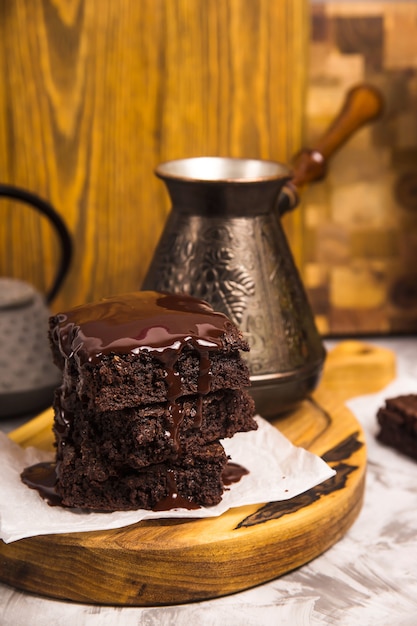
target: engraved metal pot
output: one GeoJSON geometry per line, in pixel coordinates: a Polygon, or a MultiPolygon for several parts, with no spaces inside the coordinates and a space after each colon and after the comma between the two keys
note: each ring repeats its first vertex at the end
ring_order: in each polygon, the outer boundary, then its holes
{"type": "Polygon", "coordinates": [[[292,179],[289,168],[271,161],[214,157],[199,157],[173,161],[159,165],[155,172],[166,184],[172,203],[172,208],[143,285],[143,289],[188,293],[206,300],[217,310],[223,311],[239,326],[250,345],[251,351],[246,357],[251,376],[251,390],[259,414],[270,418],[290,409],[314,390],[319,380],[325,356],[325,352],[281,223],[278,200],[284,185],[292,179]]]}

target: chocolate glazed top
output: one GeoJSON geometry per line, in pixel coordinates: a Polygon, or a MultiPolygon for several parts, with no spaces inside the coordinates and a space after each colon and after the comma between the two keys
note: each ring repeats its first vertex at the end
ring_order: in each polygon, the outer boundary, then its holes
{"type": "Polygon", "coordinates": [[[235,332],[232,322],[222,313],[214,312],[211,306],[206,302],[187,295],[177,295],[146,291],[141,291],[103,299],[98,303],[82,305],[74,308],[70,312],[57,315],[57,325],[53,331],[63,354],[67,357],[73,356],[80,365],[90,362],[95,363],[104,355],[112,353],[120,354],[135,353],[146,351],[162,361],[171,361],[175,354],[179,353],[186,344],[190,344],[200,352],[215,350],[223,347],[223,339],[226,333],[235,332]]]}

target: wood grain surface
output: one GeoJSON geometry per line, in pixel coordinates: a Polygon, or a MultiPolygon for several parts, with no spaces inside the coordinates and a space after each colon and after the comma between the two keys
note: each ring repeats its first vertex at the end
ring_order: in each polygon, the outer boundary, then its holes
{"type": "MultiPolygon", "coordinates": [[[[53,306],[56,310],[114,293],[139,288],[169,209],[165,188],[152,174],[156,164],[170,159],[205,154],[274,159],[285,162],[300,148],[306,74],[307,0],[229,0],[124,0],[117,2],[106,0],[0,0],[0,182],[22,186],[49,200],[66,221],[75,242],[75,258],[70,274],[53,306]]],[[[0,275],[23,278],[45,292],[53,277],[58,248],[48,224],[23,205],[0,201],[0,275]]],[[[297,253],[300,246],[299,214],[287,217],[285,225],[297,253]]]]}
{"type": "MultiPolygon", "coordinates": [[[[265,582],[302,565],[320,554],[341,538],[355,520],[361,508],[365,482],[366,450],[362,427],[343,404],[347,397],[381,389],[395,376],[395,359],[390,351],[353,342],[345,342],[329,355],[322,383],[313,397],[303,402],[298,409],[276,421],[275,425],[296,444],[304,446],[322,457],[336,469],[336,476],[303,494],[285,502],[274,502],[232,509],[218,518],[191,521],[183,520],[164,520],[141,523],[113,531],[44,536],[21,540],[7,545],[0,541],[1,580],[16,587],[43,595],[92,603],[142,606],[184,602],[218,597],[265,582]]],[[[48,411],[12,433],[11,437],[23,445],[33,444],[46,448],[52,445],[52,412],[48,411]]]]}

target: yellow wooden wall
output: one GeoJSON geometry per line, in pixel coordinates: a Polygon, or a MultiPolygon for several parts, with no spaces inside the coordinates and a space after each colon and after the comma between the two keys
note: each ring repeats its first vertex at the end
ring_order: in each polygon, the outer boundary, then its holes
{"type": "MultiPolygon", "coordinates": [[[[164,160],[204,154],[267,158],[287,162],[302,144],[302,119],[306,81],[308,5],[307,0],[39,0],[0,0],[0,182],[22,186],[48,199],[65,219],[74,238],[75,254],[72,270],[53,306],[55,310],[140,286],[169,209],[168,199],[162,183],[152,175],[155,166],[164,160]]],[[[0,201],[0,275],[21,277],[44,291],[52,278],[57,252],[49,226],[23,205],[0,201]]],[[[299,215],[286,217],[285,225],[297,259],[299,215]]]]}

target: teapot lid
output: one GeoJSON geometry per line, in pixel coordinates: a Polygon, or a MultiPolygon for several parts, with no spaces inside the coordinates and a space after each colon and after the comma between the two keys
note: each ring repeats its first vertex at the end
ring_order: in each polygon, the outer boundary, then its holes
{"type": "Polygon", "coordinates": [[[0,310],[15,308],[18,308],[30,305],[33,301],[37,293],[34,287],[27,283],[18,279],[4,277],[0,277],[0,310]]]}

